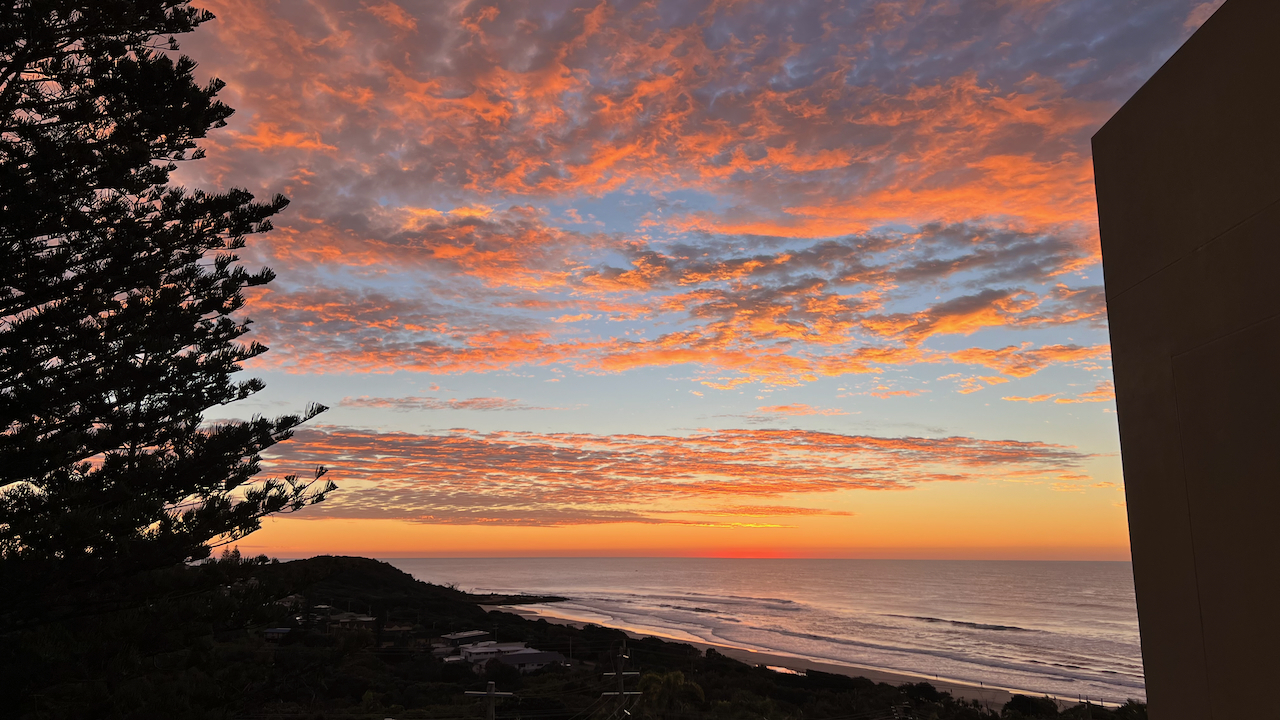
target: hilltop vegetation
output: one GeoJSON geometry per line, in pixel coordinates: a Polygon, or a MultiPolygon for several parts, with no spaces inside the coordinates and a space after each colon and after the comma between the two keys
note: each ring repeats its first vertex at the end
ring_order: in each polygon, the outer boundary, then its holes
{"type": "MultiPolygon", "coordinates": [[[[1146,712],[1139,704],[1116,711],[1080,707],[1058,714],[1052,704],[1020,697],[1006,707],[989,709],[954,699],[925,683],[898,687],[832,674],[785,675],[683,644],[654,639],[630,640],[621,631],[595,626],[579,629],[482,609],[477,603],[496,600],[421,582],[387,564],[361,558],[323,557],[284,563],[228,555],[218,561],[157,572],[103,600],[99,610],[25,628],[2,648],[6,683],[20,689],[2,714],[20,718],[389,718],[481,719],[485,705],[465,692],[484,690],[489,681],[517,696],[497,703],[497,718],[582,720],[626,717],[618,700],[601,694],[616,689],[616,679],[604,677],[627,640],[630,669],[642,674],[627,680],[627,690],[644,692],[626,700],[629,715],[657,720],[865,720],[904,718],[931,720],[976,720],[982,718],[1081,718],[1139,720],[1146,712]],[[571,658],[571,668],[553,667],[526,675],[503,663],[491,662],[478,674],[466,663],[445,663],[432,655],[427,639],[449,632],[473,629],[495,633],[500,641],[518,641],[571,658]],[[307,619],[349,610],[372,619],[366,626],[338,631],[307,619]],[[280,642],[268,642],[263,630],[290,627],[280,642]]],[[[549,598],[515,597],[504,601],[537,601],[549,598]]]]}

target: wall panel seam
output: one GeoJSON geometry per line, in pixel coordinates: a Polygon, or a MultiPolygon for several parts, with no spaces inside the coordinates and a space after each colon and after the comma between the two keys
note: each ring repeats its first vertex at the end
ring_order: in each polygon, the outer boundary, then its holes
{"type": "Polygon", "coordinates": [[[1252,221],[1259,216],[1280,205],[1280,198],[1278,198],[1263,206],[1263,207],[1210,238],[1197,245],[1181,255],[1143,277],[1127,287],[1113,295],[1107,294],[1107,300],[1119,299],[1128,293],[1206,248],[1210,245],[1228,235],[1240,227],[1252,221]]]}

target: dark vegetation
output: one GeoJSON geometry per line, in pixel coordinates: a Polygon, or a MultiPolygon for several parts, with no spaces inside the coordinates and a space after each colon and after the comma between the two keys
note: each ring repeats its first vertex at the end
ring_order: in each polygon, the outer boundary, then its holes
{"type": "Polygon", "coordinates": [[[243,290],[270,282],[272,271],[244,269],[236,255],[248,235],[267,231],[288,200],[278,196],[262,204],[242,189],[210,194],[169,184],[178,163],[203,157],[197,142],[233,112],[215,98],[223,83],[195,81],[196,62],[179,54],[175,38],[213,17],[181,0],[19,0],[0,4],[0,365],[0,630],[108,600],[113,585],[135,574],[208,557],[212,548],[252,533],[266,515],[300,509],[332,490],[319,468],[308,479],[259,477],[260,454],[324,408],[316,405],[299,414],[204,425],[207,409],[245,399],[263,388],[261,380],[230,378],[267,347],[238,340],[248,331],[243,290]]]}
{"type": "Polygon", "coordinates": [[[1121,710],[1079,707],[1059,713],[1050,701],[1019,697],[1002,709],[956,700],[925,683],[897,687],[833,674],[785,675],[683,644],[651,638],[629,640],[621,631],[594,626],[579,629],[482,609],[477,603],[492,600],[417,581],[389,565],[368,559],[327,557],[283,563],[227,555],[221,560],[149,573],[135,591],[150,600],[129,608],[29,628],[3,648],[4,683],[19,691],[4,713],[19,718],[438,718],[484,718],[484,702],[463,693],[485,689],[488,681],[518,697],[498,701],[497,718],[584,720],[627,717],[617,699],[600,696],[617,686],[608,676],[625,639],[630,657],[627,668],[642,674],[627,680],[627,689],[644,693],[627,699],[625,708],[632,716],[665,720],[869,720],[899,718],[963,720],[986,718],[1081,718],[1138,720],[1147,716],[1137,704],[1121,710]],[[476,629],[495,632],[500,641],[526,641],[530,646],[571,656],[571,668],[552,667],[524,676],[511,667],[491,661],[479,675],[467,664],[446,664],[432,655],[426,640],[450,632],[476,629]],[[369,628],[338,630],[305,620],[318,604],[368,614],[377,619],[369,628]],[[263,630],[284,626],[292,629],[281,642],[267,642],[263,630]],[[389,627],[412,627],[392,637],[389,627]]]}

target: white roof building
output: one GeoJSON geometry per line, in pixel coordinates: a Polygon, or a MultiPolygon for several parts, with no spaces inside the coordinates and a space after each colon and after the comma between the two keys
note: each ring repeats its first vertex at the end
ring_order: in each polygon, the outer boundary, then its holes
{"type": "Polygon", "coordinates": [[[469,642],[476,642],[488,637],[489,633],[483,630],[470,630],[451,633],[442,636],[441,639],[452,645],[457,646],[465,644],[469,642]]]}
{"type": "Polygon", "coordinates": [[[460,646],[459,650],[463,658],[469,662],[480,663],[499,656],[527,649],[526,644],[522,642],[511,642],[499,643],[492,640],[460,646]]]}
{"type": "Polygon", "coordinates": [[[553,664],[563,665],[567,661],[561,653],[550,651],[544,651],[531,648],[526,649],[504,654],[497,657],[499,662],[516,667],[522,674],[533,672],[553,664]]]}

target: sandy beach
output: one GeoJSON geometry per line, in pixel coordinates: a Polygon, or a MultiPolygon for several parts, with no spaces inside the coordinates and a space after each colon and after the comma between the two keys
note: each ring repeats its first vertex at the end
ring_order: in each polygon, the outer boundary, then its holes
{"type": "MultiPolygon", "coordinates": [[[[710,647],[727,656],[749,664],[784,668],[794,671],[817,671],[854,677],[864,677],[875,682],[896,685],[925,681],[942,691],[949,692],[953,697],[977,701],[997,711],[1012,698],[1013,692],[1002,688],[993,688],[934,677],[846,664],[818,661],[790,655],[764,652],[711,643],[682,640],[672,641],[686,643],[704,651],[710,647]]],[[[586,623],[551,616],[517,605],[480,605],[486,610],[512,613],[532,620],[543,619],[552,623],[583,627],[586,623]]],[[[1059,700],[1060,707],[1069,707],[1077,703],[1059,700]]],[[[638,639],[645,635],[623,630],[638,639]]]]}

